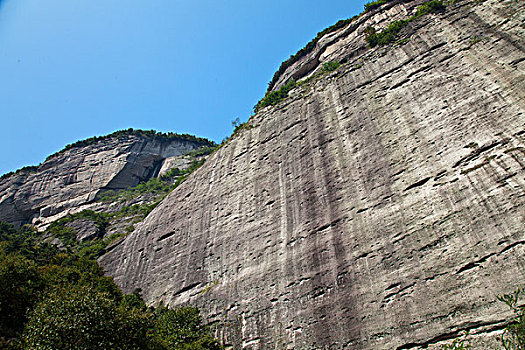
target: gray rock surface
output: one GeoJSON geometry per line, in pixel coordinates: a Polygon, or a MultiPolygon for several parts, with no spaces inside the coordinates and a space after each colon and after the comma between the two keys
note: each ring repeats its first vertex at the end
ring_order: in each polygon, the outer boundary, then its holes
{"type": "Polygon", "coordinates": [[[179,156],[200,146],[199,142],[183,140],[160,140],[156,138],[136,135],[126,135],[107,138],[83,147],[73,147],[48,159],[33,172],[21,172],[0,180],[0,221],[6,221],[18,225],[31,223],[41,227],[71,212],[76,212],[86,209],[96,209],[97,205],[93,201],[106,190],[117,190],[135,186],[140,182],[148,179],[158,173],[165,159],[169,157],[179,156]]]}
{"type": "Polygon", "coordinates": [[[74,229],[76,232],[76,236],[77,240],[81,241],[90,240],[97,238],[102,238],[97,236],[98,231],[98,227],[97,227],[95,222],[86,218],[82,218],[84,219],[79,219],[65,224],[65,226],[74,229]]]}
{"type": "Polygon", "coordinates": [[[524,284],[525,224],[525,74],[524,1],[490,0],[482,2],[459,1],[443,14],[429,15],[410,24],[401,34],[402,43],[373,49],[366,48],[362,30],[371,23],[383,23],[413,11],[415,2],[396,3],[361,17],[355,26],[344,29],[320,56],[330,60],[346,57],[346,63],[339,70],[292,91],[291,98],[274,107],[265,108],[249,121],[250,126],[211,156],[204,165],[175,190],[129,235],[99,260],[125,292],[141,287],[149,303],[164,303],[172,306],[190,302],[199,305],[208,319],[220,321],[220,339],[238,349],[417,349],[437,346],[468,328],[480,342],[499,332],[508,312],[495,296],[524,284]]]}

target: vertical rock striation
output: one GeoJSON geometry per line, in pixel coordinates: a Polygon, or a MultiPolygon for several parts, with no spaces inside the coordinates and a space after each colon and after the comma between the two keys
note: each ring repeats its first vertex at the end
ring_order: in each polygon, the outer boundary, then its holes
{"type": "MultiPolygon", "coordinates": [[[[525,225],[525,72],[524,3],[511,0],[463,1],[447,7],[445,13],[426,16],[410,23],[400,34],[401,43],[367,50],[363,32],[367,26],[412,14],[418,2],[392,2],[377,11],[365,14],[348,27],[330,35],[333,40],[321,40],[314,54],[320,59],[307,70],[312,73],[324,61],[345,61],[341,69],[291,90],[291,97],[277,106],[265,108],[251,119],[247,128],[210,157],[205,164],[172,193],[128,236],[99,260],[126,292],[141,287],[149,303],[163,302],[171,306],[190,302],[199,305],[210,319],[220,321],[223,341],[238,348],[259,349],[416,349],[435,346],[467,329],[482,340],[500,330],[508,313],[494,296],[512,290],[524,282],[525,225]]],[[[292,77],[309,58],[290,67],[284,74],[292,77]]]]}

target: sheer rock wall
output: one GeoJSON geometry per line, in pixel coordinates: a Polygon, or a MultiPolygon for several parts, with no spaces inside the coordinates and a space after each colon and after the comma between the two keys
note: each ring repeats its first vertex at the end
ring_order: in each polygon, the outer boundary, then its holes
{"type": "Polygon", "coordinates": [[[88,146],[71,148],[48,159],[34,171],[23,171],[0,180],[0,221],[6,221],[18,225],[32,223],[41,227],[71,212],[78,212],[84,209],[93,208],[94,201],[99,193],[108,190],[117,190],[134,186],[156,174],[166,158],[183,154],[200,146],[197,142],[185,141],[164,141],[140,136],[130,135],[123,137],[114,137],[96,142],[88,146]]]}
{"type": "MultiPolygon", "coordinates": [[[[226,344],[249,349],[416,349],[435,346],[468,328],[481,342],[500,331],[508,312],[494,297],[513,290],[524,282],[525,224],[525,73],[524,2],[490,0],[482,2],[462,1],[448,7],[446,13],[427,16],[410,24],[402,33],[403,43],[355,52],[339,70],[290,92],[290,98],[277,106],[265,108],[249,121],[248,126],[209,158],[206,163],[173,192],[129,235],[99,260],[125,291],[141,288],[150,304],[162,302],[172,306],[191,302],[201,307],[208,319],[220,321],[219,334],[226,344]]],[[[363,28],[383,12],[377,10],[333,45],[344,56],[346,47],[364,47],[363,28]]],[[[412,6],[410,1],[394,6],[412,6]]]]}

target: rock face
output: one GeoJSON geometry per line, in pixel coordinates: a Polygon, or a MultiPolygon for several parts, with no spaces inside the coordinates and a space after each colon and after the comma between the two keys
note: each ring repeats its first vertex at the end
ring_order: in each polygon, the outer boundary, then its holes
{"type": "Polygon", "coordinates": [[[17,173],[0,180],[0,221],[6,221],[18,225],[31,223],[42,226],[63,216],[72,211],[77,212],[90,206],[98,195],[108,190],[118,190],[133,186],[157,174],[163,165],[165,158],[178,156],[209,143],[201,139],[189,140],[181,139],[169,139],[131,133],[106,137],[87,146],[70,148],[49,158],[35,170],[17,173]]]}
{"type": "Polygon", "coordinates": [[[525,282],[523,270],[525,202],[525,72],[524,2],[511,0],[461,1],[447,7],[444,13],[428,15],[412,22],[400,34],[401,43],[372,49],[366,47],[363,30],[373,24],[378,30],[394,19],[412,14],[418,2],[393,2],[360,17],[348,27],[321,40],[312,56],[319,59],[313,63],[308,57],[289,68],[281,82],[288,76],[307,77],[324,61],[338,60],[346,63],[336,71],[294,89],[287,100],[274,107],[266,107],[251,119],[247,128],[210,157],[204,165],[170,195],[127,237],[99,260],[126,292],[141,287],[149,303],[177,304],[196,303],[210,319],[220,321],[220,335],[226,344],[249,349],[415,349],[433,347],[467,329],[481,342],[500,331],[508,312],[495,296],[513,290],[525,282]]]}

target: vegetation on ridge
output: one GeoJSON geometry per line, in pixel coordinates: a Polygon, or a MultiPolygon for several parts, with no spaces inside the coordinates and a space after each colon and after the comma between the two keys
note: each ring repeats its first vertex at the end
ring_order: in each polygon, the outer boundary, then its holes
{"type": "MultiPolygon", "coordinates": [[[[289,79],[280,89],[272,92],[272,90],[281,76],[286,70],[300,59],[314,50],[318,42],[323,36],[336,31],[346,26],[360,16],[355,16],[349,19],[342,20],[318,33],[316,37],[294,55],[291,55],[290,58],[282,62],[279,68],[274,74],[273,78],[268,84],[268,88],[265,95],[254,107],[255,113],[260,109],[270,105],[275,105],[286,98],[288,93],[296,84],[293,78],[289,79]]],[[[365,30],[366,40],[370,47],[385,45],[395,41],[396,35],[410,22],[426,14],[442,11],[445,7],[441,0],[431,0],[419,6],[414,16],[404,20],[398,20],[393,22],[381,32],[377,32],[372,26],[365,30]]],[[[378,0],[364,4],[365,12],[371,11],[393,0],[378,0]]],[[[323,71],[326,71],[323,63],[323,71]]]]}
{"type": "Polygon", "coordinates": [[[209,140],[205,138],[202,138],[187,134],[179,134],[171,132],[166,133],[153,130],[145,130],[129,128],[124,130],[119,130],[107,135],[101,136],[96,136],[67,145],[63,149],[47,158],[46,160],[61,154],[68,150],[73,148],[84,147],[103,140],[114,138],[122,138],[130,136],[136,136],[150,138],[161,141],[184,141],[193,142],[199,145],[206,146],[215,146],[215,142],[209,140]]]}
{"type": "MultiPolygon", "coordinates": [[[[273,89],[279,78],[286,70],[288,68],[300,59],[310,53],[314,50],[318,42],[322,37],[345,27],[361,15],[357,15],[350,18],[340,20],[333,25],[317,33],[316,37],[309,42],[295,54],[290,56],[287,60],[283,61],[269,83],[268,82],[267,94],[273,89]]],[[[378,0],[376,1],[370,2],[364,5],[364,10],[367,12],[393,0],[378,0]]]]}
{"type": "MultiPolygon", "coordinates": [[[[83,147],[105,140],[113,138],[124,138],[130,136],[136,136],[148,138],[153,138],[154,140],[167,141],[173,141],[175,140],[193,142],[202,147],[204,149],[200,152],[206,152],[210,149],[214,150],[218,146],[215,142],[207,139],[187,134],[180,134],[169,132],[168,133],[158,132],[154,130],[145,130],[129,128],[124,130],[118,130],[110,134],[102,136],[96,136],[66,145],[63,149],[47,157],[46,161],[51,159],[71,149],[83,147]]],[[[17,170],[6,173],[0,176],[0,180],[6,179],[16,174],[30,173],[36,171],[42,164],[34,166],[26,166],[17,170]]]]}
{"type": "Polygon", "coordinates": [[[333,25],[317,33],[316,37],[306,44],[306,46],[301,49],[295,54],[290,56],[287,60],[283,61],[278,69],[274,74],[273,78],[268,84],[267,94],[269,94],[277,82],[279,78],[286,70],[286,69],[292,65],[300,59],[308,54],[314,50],[319,40],[324,36],[328,34],[336,31],[345,27],[359,16],[354,16],[354,17],[347,19],[340,20],[333,25]]]}
{"type": "Polygon", "coordinates": [[[369,2],[364,5],[365,12],[367,12],[377,8],[391,0],[379,0],[375,1],[369,2]]]}
{"type": "Polygon", "coordinates": [[[292,79],[289,81],[278,90],[273,92],[268,93],[253,109],[258,110],[267,106],[273,105],[277,104],[288,97],[288,92],[296,86],[296,81],[292,79]]]}
{"type": "Polygon", "coordinates": [[[445,6],[440,0],[431,0],[419,6],[414,16],[412,16],[405,20],[397,20],[390,23],[382,32],[378,32],[372,27],[368,27],[365,31],[367,44],[371,47],[386,45],[395,41],[398,34],[408,23],[426,14],[439,12],[444,10],[445,6]]]}

